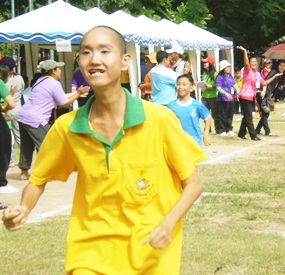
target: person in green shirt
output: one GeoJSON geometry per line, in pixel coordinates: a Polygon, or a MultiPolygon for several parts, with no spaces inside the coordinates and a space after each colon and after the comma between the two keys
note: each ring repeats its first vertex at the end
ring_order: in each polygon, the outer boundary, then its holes
{"type": "Polygon", "coordinates": [[[11,156],[11,134],[8,125],[4,116],[7,111],[12,109],[15,107],[15,103],[11,94],[5,83],[8,79],[8,74],[9,70],[6,66],[0,65],[0,100],[2,99],[6,102],[0,105],[0,130],[1,128],[0,135],[0,193],[14,193],[20,191],[16,188],[15,188],[8,183],[6,176],[7,170],[8,170],[11,156]]]}
{"type": "Polygon", "coordinates": [[[207,88],[203,91],[202,96],[202,102],[211,112],[212,117],[214,122],[215,130],[216,132],[217,126],[217,117],[218,113],[217,102],[217,97],[216,80],[218,73],[215,69],[214,65],[215,63],[215,59],[211,57],[206,57],[208,58],[202,59],[203,67],[203,69],[202,80],[206,82],[207,84],[207,88]]]}

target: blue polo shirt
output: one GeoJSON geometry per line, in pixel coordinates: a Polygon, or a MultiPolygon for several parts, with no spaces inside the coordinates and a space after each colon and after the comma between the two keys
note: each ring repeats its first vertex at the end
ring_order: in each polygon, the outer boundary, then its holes
{"type": "Polygon", "coordinates": [[[171,101],[176,99],[176,88],[175,90],[177,78],[180,74],[164,66],[164,65],[159,64],[152,68],[151,71],[151,76],[152,94],[151,96],[153,103],[159,104],[166,105],[171,101]]]}

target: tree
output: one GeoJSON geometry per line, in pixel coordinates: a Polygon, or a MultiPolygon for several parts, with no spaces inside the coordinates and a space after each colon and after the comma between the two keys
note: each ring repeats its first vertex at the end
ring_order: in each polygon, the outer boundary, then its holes
{"type": "MultiPolygon", "coordinates": [[[[120,0],[100,0],[100,6],[103,11],[109,14],[120,9],[134,16],[143,14],[155,20],[159,20],[165,18],[177,23],[179,23],[185,20],[193,24],[206,29],[222,37],[232,37],[236,45],[240,44],[252,50],[263,48],[273,41],[284,35],[283,27],[285,22],[284,12],[285,10],[285,0],[279,0],[270,1],[266,0],[229,0],[227,1],[219,0],[214,1],[208,0],[120,0]]],[[[69,0],[69,3],[79,8],[86,10],[97,6],[99,0],[69,0]]],[[[4,0],[1,5],[0,22],[11,18],[11,0],[4,0]]],[[[15,16],[28,12],[29,0],[15,0],[15,16]]],[[[34,8],[35,9],[47,4],[47,0],[33,0],[34,8]]]]}
{"type": "Polygon", "coordinates": [[[231,0],[227,1],[219,0],[214,1],[206,0],[206,3],[212,15],[212,19],[208,23],[208,29],[221,36],[232,37],[237,45],[242,45],[252,50],[257,50],[267,45],[272,41],[284,35],[284,30],[283,28],[285,21],[284,13],[285,9],[285,1],[283,0],[272,1],[262,0],[231,0]]]}

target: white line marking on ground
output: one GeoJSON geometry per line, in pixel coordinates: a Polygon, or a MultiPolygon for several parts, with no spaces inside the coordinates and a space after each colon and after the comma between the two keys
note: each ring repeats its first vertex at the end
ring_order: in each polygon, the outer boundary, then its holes
{"type": "Polygon", "coordinates": [[[59,213],[67,210],[71,210],[72,207],[70,203],[69,205],[67,205],[61,208],[51,211],[37,215],[36,215],[30,219],[28,219],[27,223],[35,223],[41,221],[46,218],[55,216],[59,213]]]}
{"type": "Polygon", "coordinates": [[[203,197],[210,196],[220,196],[224,197],[229,196],[251,198],[249,197],[259,198],[270,197],[270,195],[269,194],[261,193],[218,193],[204,192],[200,195],[203,197]]]}
{"type": "MultiPolygon", "coordinates": [[[[242,149],[235,151],[229,154],[226,154],[222,156],[205,161],[199,164],[199,165],[210,164],[216,163],[222,161],[235,157],[235,156],[245,152],[248,151],[252,150],[252,148],[260,147],[265,145],[265,144],[265,140],[261,141],[259,141],[258,144],[254,145],[255,146],[246,147],[242,149]]],[[[266,144],[271,143],[273,143],[281,140],[284,139],[280,137],[272,140],[267,143],[266,144]]],[[[243,142],[242,140],[241,142],[243,142]]]]}

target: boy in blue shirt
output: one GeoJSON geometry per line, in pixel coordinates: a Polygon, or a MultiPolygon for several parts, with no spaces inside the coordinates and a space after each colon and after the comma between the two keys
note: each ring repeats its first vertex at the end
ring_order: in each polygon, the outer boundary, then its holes
{"type": "Polygon", "coordinates": [[[201,146],[203,145],[208,146],[210,145],[209,135],[211,123],[211,115],[209,110],[200,102],[190,97],[190,94],[193,89],[193,81],[192,77],[188,74],[182,74],[177,79],[177,84],[176,88],[178,95],[178,99],[172,101],[167,105],[176,115],[180,121],[185,132],[186,132],[195,139],[197,143],[201,146]],[[200,119],[204,119],[205,124],[204,134],[202,131],[200,123],[200,119]]]}

